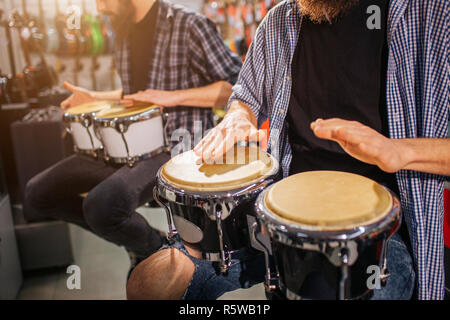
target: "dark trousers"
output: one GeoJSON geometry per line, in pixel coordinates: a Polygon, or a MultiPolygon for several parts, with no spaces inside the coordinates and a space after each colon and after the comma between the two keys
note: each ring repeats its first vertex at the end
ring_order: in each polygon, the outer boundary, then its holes
{"type": "Polygon", "coordinates": [[[145,219],[134,210],[140,206],[153,199],[153,191],[156,181],[156,173],[161,166],[170,159],[170,155],[165,152],[152,158],[139,162],[133,167],[124,166],[117,168],[107,165],[103,161],[80,155],[74,155],[61,161],[33,178],[28,182],[25,193],[24,212],[26,219],[31,222],[49,218],[71,222],[91,231],[107,240],[122,246],[142,257],[147,257],[158,249],[162,243],[158,232],[151,228],[145,219]],[[88,196],[84,199],[79,195],[88,192],[88,196]]]}

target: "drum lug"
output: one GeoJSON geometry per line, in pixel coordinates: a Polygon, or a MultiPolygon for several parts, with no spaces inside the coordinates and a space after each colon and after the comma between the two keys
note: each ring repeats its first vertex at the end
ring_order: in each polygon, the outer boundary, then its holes
{"type": "Polygon", "coordinates": [[[273,273],[270,267],[270,256],[269,249],[257,238],[257,234],[261,232],[261,228],[258,222],[256,220],[249,228],[251,238],[253,243],[256,245],[257,249],[263,252],[265,257],[266,273],[266,279],[264,285],[267,292],[269,293],[278,289],[279,287],[279,276],[277,273],[273,273]]]}
{"type": "Polygon", "coordinates": [[[265,289],[268,293],[278,290],[279,286],[279,282],[278,275],[273,275],[273,278],[271,275],[270,277],[266,277],[266,281],[264,285],[265,289]]]}
{"type": "Polygon", "coordinates": [[[386,285],[387,281],[390,276],[390,274],[388,270],[387,269],[383,269],[383,270],[380,276],[381,285],[384,286],[386,285]]]}
{"type": "Polygon", "coordinates": [[[167,217],[168,225],[168,233],[167,240],[170,245],[174,244],[176,241],[177,231],[173,222],[172,215],[169,207],[159,196],[159,194],[156,185],[153,190],[153,197],[156,202],[163,208],[165,209],[167,217]]]}
{"type": "Polygon", "coordinates": [[[130,168],[134,167],[135,163],[135,162],[133,158],[129,157],[127,161],[127,163],[130,168]]]}
{"type": "Polygon", "coordinates": [[[229,252],[224,252],[224,257],[222,261],[221,262],[220,266],[220,270],[222,274],[227,274],[228,270],[231,266],[231,256],[229,252]]]}

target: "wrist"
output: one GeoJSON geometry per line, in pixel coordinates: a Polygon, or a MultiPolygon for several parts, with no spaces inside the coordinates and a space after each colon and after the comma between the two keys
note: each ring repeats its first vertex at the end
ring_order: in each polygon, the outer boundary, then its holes
{"type": "Polygon", "coordinates": [[[173,90],[175,91],[170,91],[170,93],[172,96],[170,100],[171,100],[171,106],[188,106],[189,104],[189,100],[188,91],[184,90],[173,90]]]}
{"type": "Polygon", "coordinates": [[[411,165],[416,161],[417,157],[417,155],[414,148],[412,147],[407,139],[400,139],[396,140],[392,140],[395,142],[394,147],[397,151],[400,159],[401,165],[401,169],[406,170],[407,170],[411,169],[411,165]]]}
{"type": "Polygon", "coordinates": [[[257,126],[257,122],[256,118],[251,110],[246,106],[238,102],[233,102],[230,106],[230,107],[226,115],[226,117],[237,117],[242,119],[243,118],[247,120],[253,124],[253,125],[257,126]]]}

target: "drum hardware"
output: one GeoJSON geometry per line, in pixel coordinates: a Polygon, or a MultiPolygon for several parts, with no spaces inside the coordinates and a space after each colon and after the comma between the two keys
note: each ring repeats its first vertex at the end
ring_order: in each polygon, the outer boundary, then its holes
{"type": "MultiPolygon", "coordinates": [[[[234,211],[241,209],[243,205],[251,203],[261,191],[274,182],[273,177],[278,170],[278,164],[274,158],[270,170],[265,178],[261,178],[247,186],[225,191],[207,191],[191,190],[173,185],[167,180],[162,173],[164,166],[158,171],[157,177],[158,182],[154,190],[154,199],[165,209],[167,216],[169,228],[169,241],[174,243],[176,235],[180,235],[183,239],[183,234],[179,234],[175,225],[177,221],[185,221],[188,217],[184,217],[175,210],[179,206],[182,208],[189,208],[201,211],[195,213],[196,219],[200,219],[200,225],[206,225],[205,228],[215,228],[217,233],[216,243],[212,244],[203,243],[203,246],[198,243],[205,241],[203,232],[199,241],[195,242],[187,241],[187,242],[210,248],[215,247],[216,249],[196,250],[201,252],[202,259],[214,262],[219,262],[220,270],[221,274],[226,274],[231,265],[231,260],[245,248],[239,245],[235,247],[229,242],[230,232],[225,225],[234,219],[240,214],[246,218],[245,212],[234,211]],[[227,236],[224,235],[227,230],[227,236]]],[[[245,220],[245,230],[249,231],[248,229],[247,220],[245,220]]],[[[250,239],[248,237],[247,242],[248,247],[250,239]]]]}
{"type": "Polygon", "coordinates": [[[101,152],[103,152],[103,146],[97,149],[94,142],[94,138],[91,133],[89,129],[93,123],[90,118],[83,114],[78,117],[74,117],[64,116],[64,122],[66,130],[69,134],[72,134],[71,123],[75,122],[81,124],[88,134],[89,138],[92,148],[91,150],[85,150],[79,149],[74,143],[74,152],[77,153],[86,155],[91,156],[96,159],[100,159],[101,152]]]}
{"type": "MultiPolygon", "coordinates": [[[[297,300],[304,298],[289,288],[289,284],[284,283],[279,276],[279,262],[277,266],[277,275],[270,269],[268,249],[256,239],[256,235],[261,232],[261,226],[265,227],[272,239],[272,252],[278,251],[278,261],[280,258],[279,254],[293,252],[316,252],[325,257],[328,262],[339,270],[340,275],[336,274],[337,278],[337,287],[336,295],[338,299],[356,299],[368,297],[372,290],[366,287],[363,292],[355,290],[352,295],[349,289],[351,267],[356,264],[361,254],[363,259],[373,262],[370,257],[364,256],[366,249],[381,244],[381,251],[378,262],[380,269],[380,275],[381,285],[385,287],[389,274],[387,267],[387,253],[388,243],[391,238],[400,227],[401,219],[400,204],[398,199],[392,195],[392,208],[388,214],[379,221],[364,225],[348,230],[335,231],[331,230],[322,230],[304,225],[299,225],[289,220],[277,218],[264,204],[264,199],[273,186],[262,192],[258,197],[256,208],[258,221],[251,227],[251,235],[260,245],[266,256],[266,277],[265,286],[268,293],[278,289],[282,291],[287,299],[297,300]],[[279,250],[288,250],[283,253],[279,250]]],[[[291,273],[283,277],[294,277],[291,273]]],[[[293,271],[282,270],[284,273],[293,271]]],[[[383,187],[388,192],[393,195],[388,189],[383,187]]],[[[297,273],[295,277],[300,277],[297,273]]],[[[299,285],[294,283],[290,285],[299,285]]]]}
{"type": "Polygon", "coordinates": [[[349,261],[348,250],[345,248],[341,250],[339,254],[341,262],[341,279],[339,283],[339,294],[338,299],[341,300],[345,300],[347,296],[346,291],[346,285],[348,280],[349,274],[348,270],[349,266],[349,261]]]}
{"type": "Polygon", "coordinates": [[[160,199],[156,186],[153,191],[153,196],[155,201],[165,210],[167,218],[168,224],[168,232],[167,239],[169,244],[171,245],[175,243],[176,239],[176,237],[178,233],[174,225],[171,213],[170,214],[170,209],[164,201],[162,201],[161,197],[160,199]]]}
{"type": "Polygon", "coordinates": [[[225,248],[224,243],[222,225],[222,211],[220,210],[216,210],[216,217],[217,229],[219,238],[220,256],[220,271],[224,274],[226,274],[228,270],[231,265],[231,255],[229,252],[225,252],[225,248]]]}
{"type": "Polygon", "coordinates": [[[255,221],[250,228],[250,234],[253,242],[259,250],[263,252],[265,257],[266,273],[264,285],[266,290],[266,292],[270,293],[276,290],[279,286],[279,274],[275,272],[272,272],[270,265],[270,252],[263,242],[262,242],[257,238],[257,234],[261,233],[261,229],[259,224],[255,221]]]}

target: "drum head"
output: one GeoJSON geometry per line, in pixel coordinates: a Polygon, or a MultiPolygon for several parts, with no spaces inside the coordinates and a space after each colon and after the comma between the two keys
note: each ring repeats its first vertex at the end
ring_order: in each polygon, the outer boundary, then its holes
{"type": "Polygon", "coordinates": [[[78,115],[98,112],[102,110],[111,108],[111,106],[115,104],[115,102],[109,101],[97,101],[93,102],[87,103],[73,107],[67,110],[67,113],[71,115],[78,115]]]}
{"type": "Polygon", "coordinates": [[[237,189],[248,186],[276,173],[278,166],[277,161],[271,156],[257,147],[235,147],[235,149],[229,152],[224,158],[223,164],[210,164],[202,163],[198,164],[199,157],[195,155],[193,151],[186,152],[173,158],[162,167],[161,174],[166,181],[175,186],[184,189],[196,191],[224,191],[237,189]]]}
{"type": "Polygon", "coordinates": [[[151,105],[145,104],[145,105],[126,108],[127,107],[121,105],[98,113],[95,118],[103,119],[120,118],[138,115],[153,109],[157,108],[157,106],[155,105],[151,105]]]}
{"type": "Polygon", "coordinates": [[[327,230],[346,230],[376,222],[388,215],[392,208],[392,198],[391,193],[374,181],[355,174],[333,171],[312,171],[291,176],[275,184],[266,194],[264,198],[264,206],[274,214],[292,223],[312,229],[327,230]]]}

